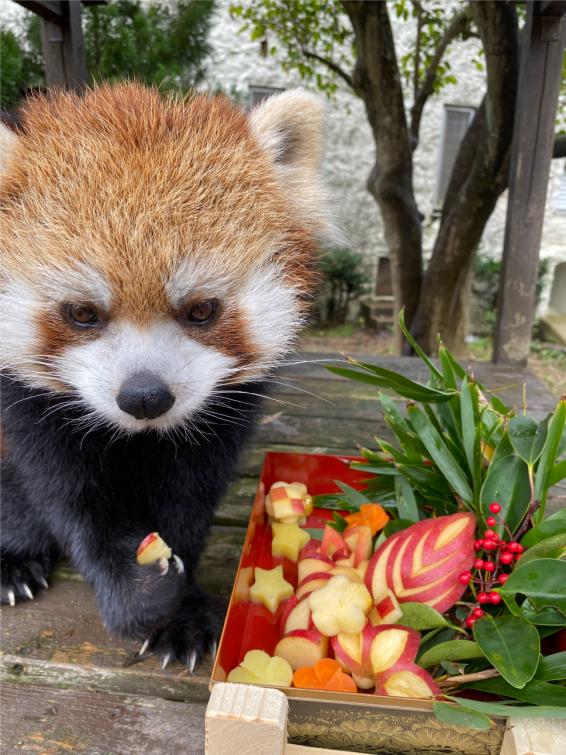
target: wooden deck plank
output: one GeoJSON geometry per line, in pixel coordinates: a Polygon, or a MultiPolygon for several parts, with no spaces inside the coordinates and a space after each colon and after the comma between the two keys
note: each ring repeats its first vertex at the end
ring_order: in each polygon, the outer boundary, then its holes
{"type": "Polygon", "coordinates": [[[2,684],[1,692],[4,721],[11,724],[2,728],[2,755],[18,755],[23,752],[51,755],[152,755],[199,755],[204,752],[204,723],[205,703],[184,704],[155,698],[128,696],[76,690],[46,688],[39,684],[2,684]]]}

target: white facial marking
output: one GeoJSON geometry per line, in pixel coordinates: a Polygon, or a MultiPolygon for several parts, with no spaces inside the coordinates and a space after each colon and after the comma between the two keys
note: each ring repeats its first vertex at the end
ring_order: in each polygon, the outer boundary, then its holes
{"type": "Polygon", "coordinates": [[[203,252],[200,262],[192,257],[183,259],[172,274],[165,282],[165,291],[171,304],[176,307],[183,303],[188,296],[195,297],[213,297],[221,299],[229,295],[231,288],[230,279],[226,276],[226,271],[213,266],[208,258],[209,253],[203,252]]]}
{"type": "Polygon", "coordinates": [[[304,318],[300,313],[297,300],[297,292],[283,281],[281,273],[277,266],[272,264],[258,269],[249,278],[239,297],[239,306],[249,327],[249,335],[259,351],[259,358],[250,366],[250,370],[260,376],[266,373],[279,363],[291,346],[298,331],[304,324],[304,318]]]}
{"type": "Polygon", "coordinates": [[[188,337],[176,322],[165,321],[142,329],[125,322],[111,323],[99,337],[91,342],[66,349],[58,370],[62,379],[77,390],[87,404],[95,410],[96,415],[125,430],[133,432],[149,429],[165,431],[182,424],[204,406],[214,389],[216,383],[231,374],[235,360],[188,337]],[[164,381],[175,398],[175,402],[169,411],[154,419],[137,419],[119,409],[116,399],[123,382],[140,371],[153,373],[164,381]]]}

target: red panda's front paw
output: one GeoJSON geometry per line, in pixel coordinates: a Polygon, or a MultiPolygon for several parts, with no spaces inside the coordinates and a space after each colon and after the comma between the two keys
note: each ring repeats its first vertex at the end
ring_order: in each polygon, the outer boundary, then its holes
{"type": "Polygon", "coordinates": [[[0,603],[14,606],[18,601],[32,600],[37,592],[48,587],[47,577],[49,573],[50,561],[48,557],[41,557],[25,559],[19,558],[13,558],[3,555],[0,561],[1,569],[0,603]]]}
{"type": "Polygon", "coordinates": [[[222,612],[206,594],[200,592],[197,597],[185,598],[172,620],[164,627],[158,630],[144,642],[139,653],[140,657],[149,652],[156,654],[160,659],[163,670],[173,661],[181,661],[192,674],[204,656],[208,654],[213,661],[215,655],[223,618],[222,612]]]}

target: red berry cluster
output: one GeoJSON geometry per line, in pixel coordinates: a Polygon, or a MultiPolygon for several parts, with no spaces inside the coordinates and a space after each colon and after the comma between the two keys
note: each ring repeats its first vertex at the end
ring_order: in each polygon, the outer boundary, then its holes
{"type": "MultiPolygon", "coordinates": [[[[477,556],[472,567],[476,570],[475,576],[469,571],[462,572],[459,576],[460,583],[469,585],[477,603],[465,621],[466,627],[472,628],[476,620],[484,615],[484,610],[479,606],[487,604],[497,605],[502,601],[499,593],[492,590],[495,584],[504,584],[508,578],[509,574],[502,571],[503,566],[511,566],[516,559],[523,553],[524,547],[512,539],[512,534],[503,520],[501,522],[508,534],[510,540],[506,540],[492,529],[485,530],[483,538],[475,541],[474,546],[477,556]],[[480,554],[487,551],[487,555],[480,554]],[[478,586],[479,592],[475,591],[478,586]]],[[[491,514],[496,515],[500,513],[501,507],[499,503],[493,502],[489,508],[491,514]]],[[[497,516],[490,516],[485,520],[489,528],[497,526],[497,516]]]]}

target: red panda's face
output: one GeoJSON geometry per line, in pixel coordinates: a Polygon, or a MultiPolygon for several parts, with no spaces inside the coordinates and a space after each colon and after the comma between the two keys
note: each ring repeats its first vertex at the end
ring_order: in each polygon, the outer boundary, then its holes
{"type": "Polygon", "coordinates": [[[16,136],[5,135],[7,144],[1,196],[4,275],[2,290],[3,365],[29,385],[70,394],[94,420],[130,431],[148,429],[169,430],[196,415],[213,395],[234,384],[261,379],[278,363],[291,344],[304,317],[306,299],[312,287],[315,239],[326,231],[326,219],[316,173],[319,161],[321,108],[317,100],[303,91],[290,92],[268,101],[247,116],[221,98],[195,97],[187,101],[164,100],[154,91],[135,85],[97,88],[82,98],[67,94],[30,102],[23,112],[23,131],[16,136]]]}

